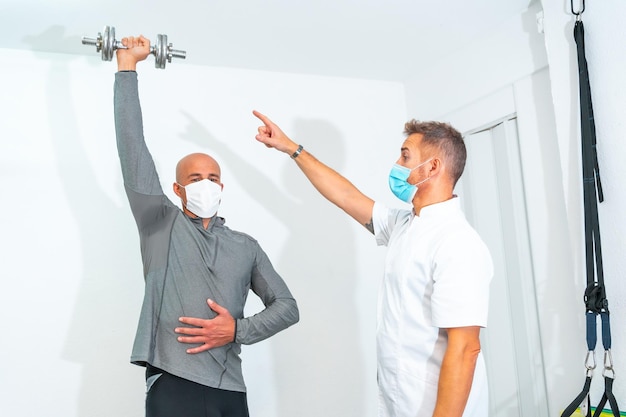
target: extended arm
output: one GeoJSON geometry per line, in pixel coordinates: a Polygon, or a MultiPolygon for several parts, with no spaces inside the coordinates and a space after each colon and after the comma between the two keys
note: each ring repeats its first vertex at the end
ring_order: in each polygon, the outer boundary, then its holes
{"type": "MultiPolygon", "coordinates": [[[[295,159],[296,163],[316,189],[327,199],[340,208],[373,233],[372,212],[374,201],[362,193],[349,181],[331,168],[321,162],[306,150],[302,150],[295,159]]],[[[293,155],[298,150],[298,145],[285,135],[279,127],[261,113],[254,110],[253,114],[265,124],[259,128],[256,139],[268,147],[272,147],[289,155],[293,155]]]]}
{"type": "Polygon", "coordinates": [[[163,194],[153,160],[144,141],[142,116],[138,92],[138,82],[135,70],[137,62],[146,58],[150,51],[149,41],[142,37],[137,38],[124,38],[122,41],[129,49],[117,49],[118,71],[115,76],[114,97],[114,105],[115,127],[118,151],[125,187],[134,216],[140,229],[154,217],[154,208],[159,207],[162,201],[163,194]]]}
{"type": "Polygon", "coordinates": [[[444,356],[439,378],[437,401],[433,417],[461,417],[464,411],[472,385],[475,367],[480,349],[480,342],[479,337],[480,327],[476,326],[446,329],[448,336],[448,345],[444,356]]]}

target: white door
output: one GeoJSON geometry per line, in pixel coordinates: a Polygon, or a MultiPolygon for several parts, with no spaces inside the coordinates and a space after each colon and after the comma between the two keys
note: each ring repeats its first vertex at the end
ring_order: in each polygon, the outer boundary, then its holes
{"type": "Polygon", "coordinates": [[[542,354],[532,262],[529,240],[526,208],[515,114],[464,134],[468,153],[468,159],[465,171],[455,190],[461,199],[467,217],[489,247],[494,261],[494,276],[491,287],[488,328],[482,332],[481,342],[487,365],[490,391],[490,417],[507,417],[548,416],[548,410],[545,377],[542,354]]]}

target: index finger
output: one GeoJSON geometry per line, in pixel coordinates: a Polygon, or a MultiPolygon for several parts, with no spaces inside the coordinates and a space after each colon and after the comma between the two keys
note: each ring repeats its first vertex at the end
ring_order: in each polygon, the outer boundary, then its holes
{"type": "Polygon", "coordinates": [[[203,327],[205,320],[203,319],[188,317],[181,317],[180,316],[179,321],[186,324],[199,327],[203,327]]]}
{"type": "Polygon", "coordinates": [[[272,123],[273,124],[271,120],[266,116],[259,112],[255,110],[253,110],[253,114],[262,121],[265,125],[269,127],[272,123]]]}

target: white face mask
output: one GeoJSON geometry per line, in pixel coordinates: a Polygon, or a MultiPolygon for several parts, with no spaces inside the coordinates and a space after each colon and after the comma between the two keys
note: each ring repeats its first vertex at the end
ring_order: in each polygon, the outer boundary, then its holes
{"type": "Polygon", "coordinates": [[[187,201],[186,206],[187,210],[188,210],[200,218],[211,218],[216,214],[221,201],[222,188],[220,184],[210,181],[207,179],[203,179],[203,180],[191,183],[186,186],[178,185],[185,189],[187,201]]]}

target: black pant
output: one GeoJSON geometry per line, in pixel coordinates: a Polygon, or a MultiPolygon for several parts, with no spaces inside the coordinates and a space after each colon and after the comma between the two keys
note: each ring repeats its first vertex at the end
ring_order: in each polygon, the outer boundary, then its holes
{"type": "Polygon", "coordinates": [[[170,374],[148,364],[146,372],[146,380],[157,375],[161,374],[149,388],[146,397],[146,417],[249,417],[246,393],[242,392],[223,390],[205,386],[170,374]]]}

